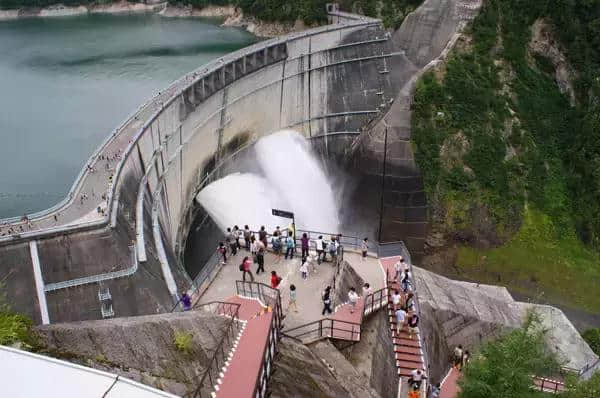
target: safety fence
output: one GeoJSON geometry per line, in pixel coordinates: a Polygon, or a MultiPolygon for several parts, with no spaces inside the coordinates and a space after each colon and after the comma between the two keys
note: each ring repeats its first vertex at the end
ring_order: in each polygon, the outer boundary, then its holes
{"type": "Polygon", "coordinates": [[[305,344],[311,343],[323,339],[328,338],[353,341],[358,341],[360,337],[361,324],[359,323],[329,318],[324,318],[284,331],[283,335],[300,341],[305,344]]]}
{"type": "Polygon", "coordinates": [[[223,331],[223,335],[218,343],[206,369],[192,396],[195,397],[210,397],[214,387],[217,383],[221,370],[227,359],[231,348],[240,329],[239,320],[239,312],[240,304],[217,301],[213,301],[205,304],[196,304],[192,309],[198,311],[204,311],[209,313],[228,317],[230,320],[223,331]]]}
{"type": "Polygon", "coordinates": [[[364,307],[363,316],[369,315],[387,305],[388,301],[388,287],[383,288],[378,290],[368,295],[364,299],[364,307]]]}

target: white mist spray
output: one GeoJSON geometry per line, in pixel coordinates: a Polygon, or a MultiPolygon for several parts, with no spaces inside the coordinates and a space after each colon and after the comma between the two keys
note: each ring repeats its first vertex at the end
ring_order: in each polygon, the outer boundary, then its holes
{"type": "Polygon", "coordinates": [[[260,139],[255,146],[256,160],[261,169],[260,175],[252,173],[239,173],[231,174],[208,185],[198,194],[197,199],[221,229],[237,225],[241,227],[247,223],[254,230],[263,224],[270,232],[278,225],[284,228],[288,226],[291,220],[272,216],[271,209],[276,208],[294,212],[298,228],[331,233],[337,233],[339,225],[338,209],[333,190],[318,160],[312,152],[309,143],[297,132],[290,130],[284,130],[260,139]]]}

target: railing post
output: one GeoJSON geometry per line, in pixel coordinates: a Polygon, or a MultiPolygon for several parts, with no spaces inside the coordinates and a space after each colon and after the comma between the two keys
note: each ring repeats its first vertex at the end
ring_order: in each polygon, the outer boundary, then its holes
{"type": "Polygon", "coordinates": [[[322,336],[322,320],[319,320],[318,325],[319,325],[318,329],[319,333],[319,340],[322,336]]]}

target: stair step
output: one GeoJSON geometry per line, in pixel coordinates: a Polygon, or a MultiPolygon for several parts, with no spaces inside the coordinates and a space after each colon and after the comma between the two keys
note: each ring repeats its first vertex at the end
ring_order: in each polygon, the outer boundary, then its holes
{"type": "Polygon", "coordinates": [[[421,363],[415,363],[413,362],[396,360],[396,366],[401,369],[407,369],[409,372],[415,369],[420,369],[425,370],[423,364],[421,363]]]}
{"type": "Polygon", "coordinates": [[[421,355],[421,349],[418,347],[403,346],[399,345],[395,345],[394,348],[395,353],[407,354],[416,355],[421,355]]]}
{"type": "Polygon", "coordinates": [[[415,340],[419,341],[419,337],[418,333],[412,334],[412,335],[408,333],[403,331],[399,333],[397,331],[395,328],[392,328],[392,336],[393,338],[397,338],[411,340],[415,340]]]}
{"type": "Polygon", "coordinates": [[[401,337],[397,338],[399,337],[393,336],[393,341],[394,345],[402,346],[406,346],[418,348],[422,348],[419,340],[417,339],[409,339],[401,337]]]}
{"type": "Polygon", "coordinates": [[[423,363],[423,359],[421,356],[420,351],[418,355],[403,353],[395,353],[395,356],[396,360],[410,362],[417,364],[421,364],[423,363]]]}

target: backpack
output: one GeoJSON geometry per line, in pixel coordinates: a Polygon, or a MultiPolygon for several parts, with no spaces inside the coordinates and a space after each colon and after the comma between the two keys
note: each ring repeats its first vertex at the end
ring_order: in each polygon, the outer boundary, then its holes
{"type": "Polygon", "coordinates": [[[240,271],[244,271],[244,264],[243,263],[239,265],[239,269],[240,271]]]}
{"type": "Polygon", "coordinates": [[[332,241],[329,246],[329,252],[332,254],[336,252],[337,250],[337,249],[336,245],[334,241],[332,241]]]}
{"type": "Polygon", "coordinates": [[[322,243],[322,249],[325,250],[327,246],[326,242],[323,240],[322,243]]]}

